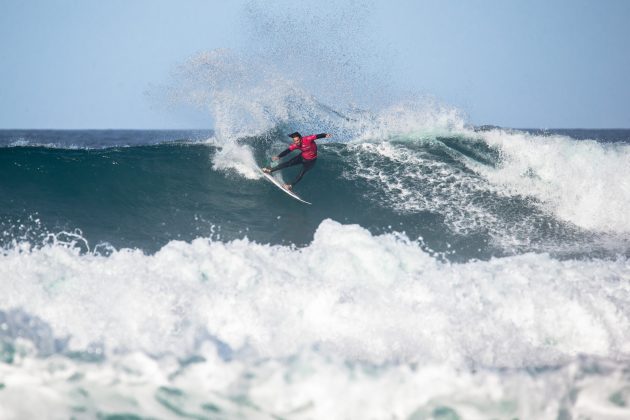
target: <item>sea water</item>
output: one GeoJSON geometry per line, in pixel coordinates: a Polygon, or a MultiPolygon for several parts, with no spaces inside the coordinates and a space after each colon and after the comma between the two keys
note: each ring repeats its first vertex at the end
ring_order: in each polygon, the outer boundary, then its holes
{"type": "MultiPolygon", "coordinates": [[[[630,132],[598,131],[581,140],[565,132],[536,133],[525,130],[440,128],[386,137],[320,143],[320,162],[295,188],[314,204],[310,207],[294,201],[263,180],[216,167],[221,150],[211,132],[97,131],[1,131],[2,253],[0,257],[0,418],[128,416],[167,418],[555,418],[562,417],[623,418],[627,416],[630,313],[630,220],[625,209],[629,205],[630,132]]],[[[260,164],[289,143],[278,132],[237,141],[260,164]]]]}

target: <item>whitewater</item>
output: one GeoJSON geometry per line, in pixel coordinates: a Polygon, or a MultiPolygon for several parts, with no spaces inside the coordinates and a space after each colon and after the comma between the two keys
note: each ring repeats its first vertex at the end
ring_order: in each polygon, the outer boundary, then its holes
{"type": "MultiPolygon", "coordinates": [[[[321,145],[322,163],[303,183],[301,192],[316,204],[306,209],[261,180],[217,165],[222,149],[213,133],[97,132],[3,132],[3,249],[0,264],[3,292],[0,302],[0,394],[2,418],[125,416],[220,418],[509,418],[555,418],[559,415],[623,419],[626,415],[630,277],[627,168],[630,146],[624,141],[578,140],[566,135],[500,129],[476,130],[438,126],[424,131],[321,145]],[[26,395],[38,404],[27,403],[17,396],[26,395]]],[[[274,132],[235,143],[260,161],[287,142],[274,132]]]]}

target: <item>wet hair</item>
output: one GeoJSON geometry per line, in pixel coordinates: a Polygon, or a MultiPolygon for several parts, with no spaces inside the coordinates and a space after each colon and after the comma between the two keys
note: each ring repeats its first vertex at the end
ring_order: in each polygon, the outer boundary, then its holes
{"type": "Polygon", "coordinates": [[[292,138],[297,137],[302,138],[301,134],[299,132],[295,132],[288,135],[288,136],[292,138]]]}

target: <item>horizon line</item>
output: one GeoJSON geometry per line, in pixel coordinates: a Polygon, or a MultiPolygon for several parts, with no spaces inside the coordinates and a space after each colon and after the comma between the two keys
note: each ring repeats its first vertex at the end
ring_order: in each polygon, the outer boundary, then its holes
{"type": "MultiPolygon", "coordinates": [[[[0,127],[0,131],[84,131],[214,131],[214,128],[8,128],[0,127]]],[[[526,130],[630,130],[630,127],[518,127],[500,126],[489,124],[481,124],[479,125],[472,125],[473,128],[482,128],[486,127],[492,129],[503,129],[526,130]]]]}

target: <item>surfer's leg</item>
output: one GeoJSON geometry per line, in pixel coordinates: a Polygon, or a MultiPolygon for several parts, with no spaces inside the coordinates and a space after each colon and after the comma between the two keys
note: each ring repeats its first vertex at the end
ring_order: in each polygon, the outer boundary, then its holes
{"type": "Polygon", "coordinates": [[[303,160],[303,165],[301,170],[297,177],[294,180],[290,185],[295,186],[302,178],[304,174],[308,171],[313,168],[316,162],[316,158],[311,160],[303,160]]]}
{"type": "Polygon", "coordinates": [[[302,159],[301,155],[297,155],[297,156],[272,168],[271,168],[270,172],[274,172],[282,169],[302,163],[302,159]]]}

